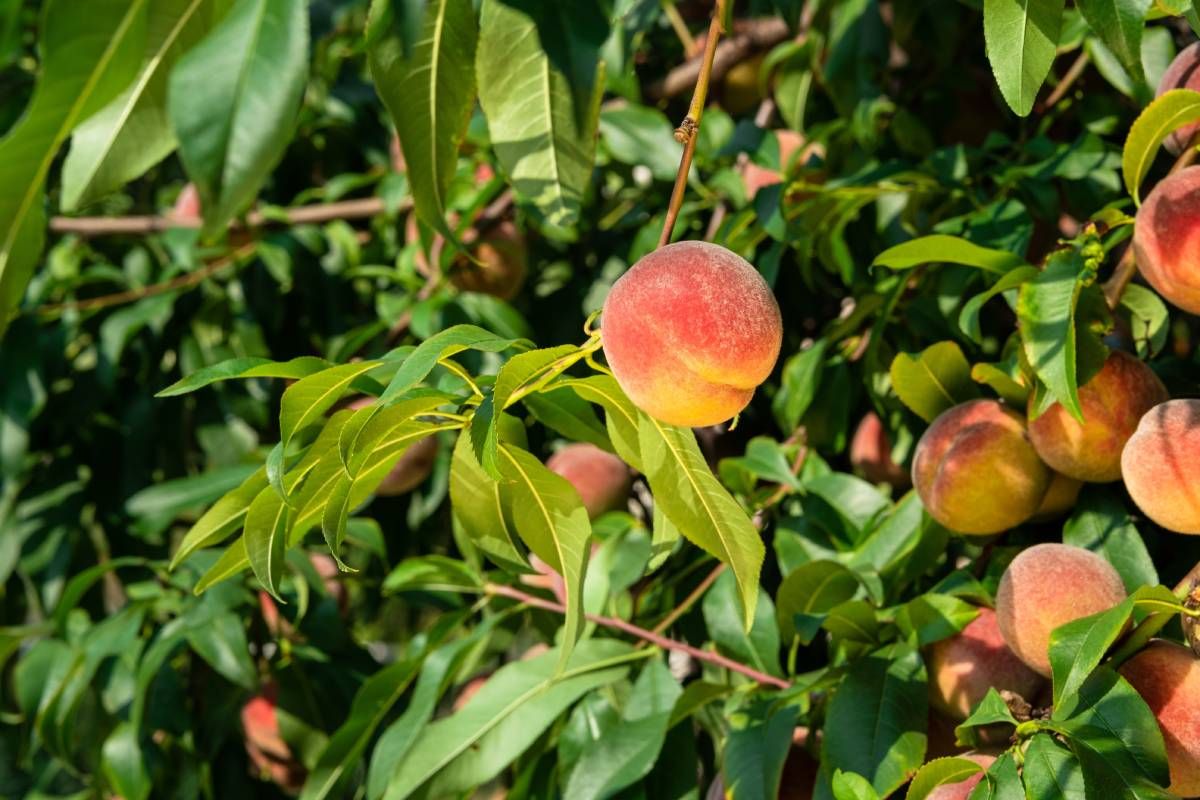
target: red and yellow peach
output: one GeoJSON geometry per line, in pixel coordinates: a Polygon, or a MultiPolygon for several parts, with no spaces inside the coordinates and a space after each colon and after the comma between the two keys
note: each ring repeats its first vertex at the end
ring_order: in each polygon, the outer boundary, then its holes
{"type": "Polygon", "coordinates": [[[1135,217],[1133,245],[1138,270],[1152,287],[1168,301],[1179,308],[1194,314],[1200,313],[1200,260],[1195,256],[1200,250],[1200,167],[1188,167],[1161,180],[1144,200],[1135,217]]]}
{"type": "Polygon", "coordinates": [[[1177,399],[1160,404],[1144,415],[1125,447],[1121,461],[1125,486],[1138,507],[1157,524],[1179,533],[1200,534],[1200,399],[1177,399]]]}
{"type": "Polygon", "coordinates": [[[1122,666],[1119,671],[1140,694],[1156,717],[1164,738],[1170,774],[1169,792],[1180,797],[1200,797],[1200,663],[1188,648],[1167,641],[1154,641],[1122,666]]]}

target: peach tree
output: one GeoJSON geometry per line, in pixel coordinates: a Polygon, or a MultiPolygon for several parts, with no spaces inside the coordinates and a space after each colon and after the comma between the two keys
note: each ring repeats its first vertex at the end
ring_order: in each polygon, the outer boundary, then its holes
{"type": "Polygon", "coordinates": [[[0,714],[0,797],[588,798],[1169,798],[1200,794],[1200,529],[1200,132],[1200,6],[1185,0],[747,0],[0,0],[0,714]]]}

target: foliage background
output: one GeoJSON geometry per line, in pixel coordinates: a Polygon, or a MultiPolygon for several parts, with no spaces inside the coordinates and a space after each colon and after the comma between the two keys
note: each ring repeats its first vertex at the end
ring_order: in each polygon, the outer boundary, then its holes
{"type": "MultiPolygon", "coordinates": [[[[529,277],[512,302],[427,282],[418,265],[435,234],[426,213],[417,238],[405,230],[413,195],[428,189],[423,158],[398,172],[388,148],[406,107],[373,81],[366,0],[211,0],[199,14],[263,14],[286,23],[246,49],[250,86],[262,103],[231,118],[249,142],[222,171],[199,134],[229,111],[197,47],[172,76],[169,137],[122,132],[135,156],[163,152],[117,191],[69,196],[67,172],[78,137],[46,160],[46,206],[52,216],[164,215],[189,179],[200,183],[211,228],[84,236],[54,222],[0,347],[0,659],[3,663],[0,793],[6,796],[149,796],[265,796],[272,790],[248,768],[238,709],[266,682],[278,686],[282,734],[311,775],[328,775],[333,732],[363,716],[364,687],[392,688],[332,795],[381,797],[376,734],[416,704],[423,685],[443,711],[461,685],[553,639],[561,617],[495,600],[481,617],[471,598],[429,588],[411,575],[421,566],[444,578],[442,556],[517,586],[454,538],[447,493],[452,437],[445,437],[432,476],[409,496],[372,499],[346,529],[345,615],[294,550],[281,591],[296,630],[280,637],[263,623],[257,582],[248,573],[196,597],[190,590],[218,553],[204,550],[171,573],[166,565],[192,521],[261,464],[278,438],[282,380],[225,381],[179,399],[153,395],[182,377],[232,358],[375,357],[462,323],[547,346],[582,342],[585,321],[623,270],[656,245],[680,155],[671,131],[685,112],[692,87],[664,98],[661,81],[688,58],[670,14],[696,35],[708,24],[708,3],[631,0],[509,4],[561,26],[541,40],[555,69],[584,53],[583,80],[566,80],[582,149],[597,130],[594,160],[568,179],[578,192],[547,199],[534,173],[505,204],[511,173],[482,113],[514,102],[523,87],[482,82],[462,142],[432,141],[451,152],[447,208],[463,227],[512,218],[527,241],[529,277]],[[303,224],[280,223],[280,209],[376,196],[381,213],[303,224]],[[224,223],[255,197],[269,224],[224,230],[224,223]],[[603,59],[602,85],[587,87],[586,54],[603,59]],[[424,648],[443,653],[442,675],[420,666],[424,648]],[[146,290],[179,278],[185,285],[158,294],[146,290]],[[439,636],[459,642],[454,652],[435,649],[439,636]]],[[[727,575],[671,626],[674,638],[719,650],[793,685],[782,693],[763,692],[740,676],[693,661],[686,703],[648,701],[680,691],[661,660],[604,676],[559,703],[529,704],[530,747],[514,753],[490,739],[511,798],[564,793],[577,764],[608,760],[625,768],[624,796],[699,797],[719,772],[738,797],[772,796],[795,724],[826,728],[822,793],[893,792],[924,759],[924,669],[914,647],[951,633],[970,619],[966,601],[987,603],[1006,561],[1028,542],[1064,539],[1106,552],[1131,585],[1174,584],[1200,556],[1194,541],[1161,533],[1107,486],[1087,489],[1070,520],[1024,527],[986,545],[941,531],[909,496],[851,476],[847,444],[864,413],[879,413],[903,464],[924,425],[895,386],[894,357],[951,340],[972,364],[1012,360],[1013,304],[987,302],[974,329],[959,322],[964,303],[994,280],[973,266],[873,266],[885,249],[925,234],[953,234],[1035,265],[1097,215],[1133,211],[1120,171],[1123,139],[1177,47],[1193,38],[1181,7],[1155,3],[1134,61],[1109,47],[1114,37],[1070,7],[1049,52],[1047,96],[1086,57],[1058,99],[1017,114],[1029,88],[1009,85],[984,23],[984,2],[738,2],[733,38],[771,30],[738,60],[766,54],[748,87],[716,81],[675,237],[712,239],[748,256],[773,286],[786,319],[781,364],[733,429],[705,431],[700,440],[726,486],[748,510],[761,509],[767,553],[755,629],[745,634],[727,575]],[[864,742],[835,707],[841,697],[869,698],[897,674],[909,709],[866,761],[850,752],[864,742]],[[876,631],[865,640],[829,632],[830,605],[805,594],[817,575],[851,575],[836,601],[847,621],[865,605],[876,631]],[[775,105],[766,125],[798,130],[819,149],[787,164],[756,118],[758,81],[775,105]],[[748,199],[740,176],[748,161],[787,176],[748,199]],[[615,738],[644,744],[649,759],[608,753],[615,738]],[[831,784],[833,767],[865,775],[870,786],[831,784]],[[790,641],[791,612],[806,614],[811,633],[790,641]],[[856,662],[857,688],[831,691],[856,662]]],[[[647,570],[654,515],[646,492],[638,494],[642,517],[617,514],[597,525],[609,589],[599,609],[652,628],[694,591],[713,560],[686,543],[662,566],[647,570]]],[[[100,16],[71,0],[0,0],[0,132],[17,130],[49,56],[41,19],[100,16]]],[[[1135,288],[1118,314],[1176,396],[1196,392],[1196,323],[1135,288]]],[[[6,192],[29,184],[12,136],[0,142],[0,182],[6,192]]],[[[470,352],[461,357],[473,374],[495,374],[502,355],[470,352]]],[[[545,456],[560,437],[537,425],[529,429],[530,451],[545,456]]],[[[474,82],[471,63],[450,60],[448,83],[474,82]]],[[[421,13],[424,3],[399,1],[392,14],[421,13]]]]}

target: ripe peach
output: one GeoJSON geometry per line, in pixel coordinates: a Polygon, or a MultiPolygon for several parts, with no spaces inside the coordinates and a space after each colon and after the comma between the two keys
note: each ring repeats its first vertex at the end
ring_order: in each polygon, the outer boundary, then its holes
{"type": "Polygon", "coordinates": [[[752,162],[747,162],[742,169],[743,182],[747,199],[753,198],[759,189],[781,182],[792,158],[805,144],[804,137],[799,133],[785,128],[769,132],[775,136],[778,142],[780,167],[783,172],[760,166],[752,162]]]}
{"type": "Polygon", "coordinates": [[[774,368],[783,339],[780,309],[769,286],[749,262],[721,246],[699,241],[686,241],[665,246],[643,257],[612,286],[603,308],[603,346],[607,360],[622,388],[640,409],[668,424],[697,427],[716,424],[739,414],[774,368]]]}
{"type": "Polygon", "coordinates": [[[1200,399],[1179,399],[1162,403],[1147,412],[1126,445],[1121,461],[1125,485],[1134,501],[1143,512],[1161,526],[1180,533],[1200,534],[1200,405],[1200,399]]]}
{"type": "Polygon", "coordinates": [[[1200,246],[1200,167],[1189,167],[1162,179],[1147,196],[1136,215],[1134,229],[1133,246],[1139,271],[1157,292],[1174,305],[1193,314],[1200,313],[1200,264],[1194,255],[1200,246]]]}
{"type": "Polygon", "coordinates": [[[1006,645],[993,610],[981,608],[978,616],[959,633],[932,645],[927,654],[931,707],[957,721],[965,720],[990,689],[1011,691],[1032,702],[1045,680],[1025,665],[1006,645]]]}
{"type": "MultiPolygon", "coordinates": [[[[1163,74],[1155,96],[1160,96],[1169,90],[1183,88],[1200,92],[1200,41],[1190,45],[1179,52],[1163,74]]],[[[1164,147],[1173,155],[1177,156],[1185,149],[1192,138],[1200,129],[1200,123],[1193,123],[1175,130],[1164,142],[1164,147]]]]}
{"type": "MultiPolygon", "coordinates": [[[[375,490],[375,495],[387,497],[405,494],[423,483],[432,471],[439,448],[437,437],[432,435],[418,440],[405,450],[392,469],[375,490]]],[[[364,397],[350,403],[345,407],[356,410],[370,406],[376,401],[374,397],[364,397]]]]}
{"type": "Polygon", "coordinates": [[[927,800],[967,800],[976,785],[982,781],[986,771],[995,760],[994,756],[981,753],[965,753],[954,757],[967,759],[977,763],[984,769],[959,782],[939,785],[927,795],[927,800]]]}
{"type": "Polygon", "coordinates": [[[578,492],[590,517],[594,518],[607,511],[618,509],[624,505],[630,489],[631,475],[628,466],[618,457],[594,445],[587,443],[572,443],[554,453],[546,462],[547,467],[567,480],[578,492]]]}
{"type": "MultiPolygon", "coordinates": [[[[1126,442],[1133,433],[1143,415],[1156,405],[1168,399],[1167,390],[1155,373],[1135,356],[1119,351],[1112,351],[1100,371],[1078,390],[1084,420],[1081,424],[1057,401],[1029,423],[1029,437],[1041,458],[1053,469],[1070,478],[1091,482],[1110,482],[1121,478],[1121,454],[1126,442]]],[[[1031,396],[1029,409],[1032,415],[1034,401],[1031,396]]]]}
{"type": "Polygon", "coordinates": [[[911,482],[911,477],[908,471],[893,461],[891,454],[892,446],[888,433],[878,415],[870,411],[861,420],[852,438],[849,450],[849,460],[854,471],[865,479],[875,484],[886,483],[897,489],[906,489],[911,482]]]}
{"type": "Polygon", "coordinates": [[[1189,649],[1178,644],[1161,640],[1152,642],[1120,668],[1120,672],[1141,695],[1157,719],[1165,741],[1170,774],[1169,792],[1184,797],[1200,797],[1200,663],[1189,649]]]}
{"type": "Polygon", "coordinates": [[[1037,511],[1030,520],[1037,522],[1043,522],[1062,516],[1073,509],[1077,501],[1083,482],[1063,475],[1059,473],[1052,473],[1049,487],[1037,511]]]}
{"type": "Polygon", "coordinates": [[[241,718],[247,755],[262,777],[270,780],[289,793],[297,793],[303,784],[306,776],[305,768],[293,755],[288,745],[281,736],[276,712],[277,686],[269,681],[259,693],[246,702],[241,711],[241,718]]]}
{"type": "Polygon", "coordinates": [[[918,442],[913,461],[913,483],[927,511],[944,526],[964,534],[989,534],[998,533],[1027,520],[1038,510],[1050,483],[1050,474],[1029,441],[1022,416],[994,400],[974,400],[951,408],[937,417],[918,442]]]}
{"type": "Polygon", "coordinates": [[[1001,633],[1009,648],[1030,667],[1048,677],[1051,673],[1049,650],[1051,632],[1063,624],[1107,610],[1125,600],[1126,591],[1120,575],[1103,557],[1083,548],[1063,544],[1043,543],[1024,550],[1012,561],[1001,578],[996,597],[996,614],[1001,633]]]}

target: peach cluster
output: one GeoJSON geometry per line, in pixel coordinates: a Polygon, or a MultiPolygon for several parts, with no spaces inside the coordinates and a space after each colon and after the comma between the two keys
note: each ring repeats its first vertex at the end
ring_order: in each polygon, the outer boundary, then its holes
{"type": "Polygon", "coordinates": [[[614,284],[603,306],[603,351],[615,377],[634,404],[653,417],[667,424],[696,427],[716,424],[732,418],[745,408],[756,389],[772,372],[782,344],[781,312],[769,285],[748,261],[720,246],[700,241],[684,241],[662,247],[641,259],[614,284]]]}

